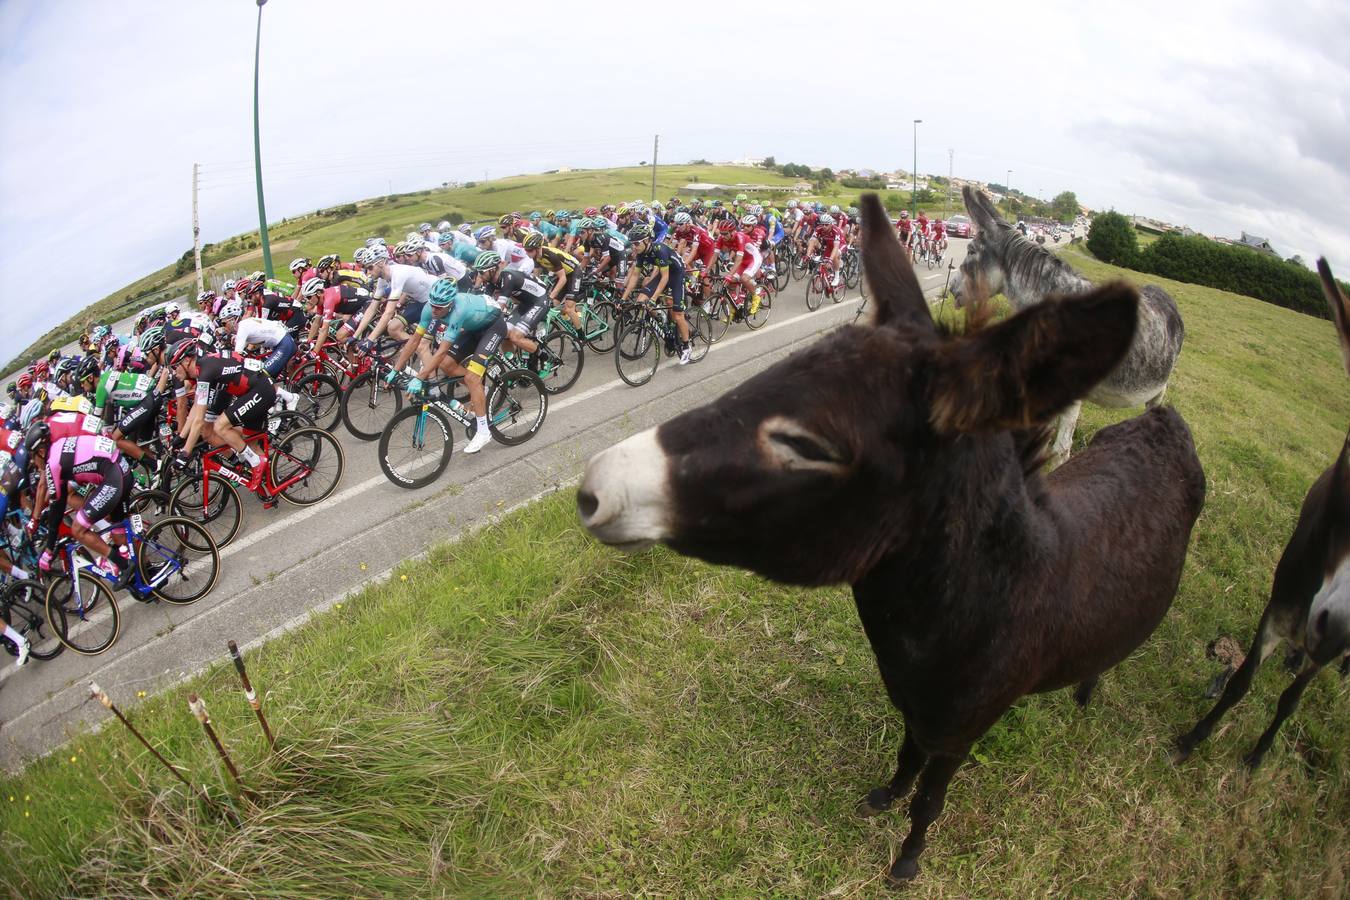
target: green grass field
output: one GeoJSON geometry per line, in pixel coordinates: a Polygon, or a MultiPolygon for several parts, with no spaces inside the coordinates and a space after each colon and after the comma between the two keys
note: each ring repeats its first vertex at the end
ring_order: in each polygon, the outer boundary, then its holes
{"type": "MultiPolygon", "coordinates": [[[[115,722],[0,782],[0,819],[7,884],[17,896],[692,896],[884,895],[880,874],[908,828],[900,813],[865,821],[853,817],[855,801],[890,775],[901,726],[882,690],[847,591],[783,588],[737,570],[713,568],[658,549],[627,558],[591,541],[579,527],[566,491],[415,564],[252,655],[249,666],[280,736],[281,754],[269,759],[231,671],[224,666],[159,697],[115,696],[166,754],[223,801],[223,778],[182,697],[189,688],[203,694],[256,795],[230,803],[239,822],[191,800],[115,722]]],[[[1305,490],[1340,448],[1350,416],[1350,398],[1329,322],[1206,288],[1163,281],[1186,316],[1187,340],[1169,397],[1192,424],[1210,488],[1174,608],[1150,641],[1106,678],[1086,713],[1064,693],[1023,699],[975,748],[975,761],[957,775],[911,895],[925,897],[1137,896],[1345,897],[1350,885],[1350,684],[1325,671],[1310,689],[1260,772],[1249,778],[1238,762],[1268,721],[1287,676],[1272,659],[1248,698],[1182,768],[1167,762],[1170,740],[1209,707],[1200,694],[1217,670],[1204,645],[1221,634],[1248,641],[1305,490]]],[[[1069,259],[1094,278],[1134,277],[1068,249],[1069,259]]],[[[1079,442],[1120,413],[1086,407],[1079,442]]]]}

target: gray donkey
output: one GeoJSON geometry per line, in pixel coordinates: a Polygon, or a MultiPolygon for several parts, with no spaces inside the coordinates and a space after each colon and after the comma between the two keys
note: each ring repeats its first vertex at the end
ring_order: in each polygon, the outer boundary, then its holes
{"type": "MultiPolygon", "coordinates": [[[[959,308],[970,291],[1005,294],[1016,311],[1038,304],[1050,296],[1084,294],[1094,287],[1082,274],[1046,249],[1032,242],[999,215],[989,196],[968,186],[963,188],[963,201],[978,230],[950,286],[959,308]]],[[[1122,408],[1143,405],[1151,408],[1160,404],[1183,343],[1184,325],[1175,301],[1157,285],[1145,285],[1139,292],[1138,328],[1124,360],[1087,395],[1088,400],[1102,407],[1122,408]]],[[[1059,417],[1049,462],[1056,467],[1068,458],[1082,401],[1070,405],[1059,417]]]]}

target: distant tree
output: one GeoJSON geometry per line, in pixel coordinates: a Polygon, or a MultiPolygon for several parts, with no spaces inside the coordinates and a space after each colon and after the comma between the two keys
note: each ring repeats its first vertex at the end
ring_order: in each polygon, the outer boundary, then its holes
{"type": "Polygon", "coordinates": [[[1307,268],[1307,264],[1301,255],[1295,254],[1295,255],[1286,260],[1290,264],[1305,268],[1307,268]]]}
{"type": "Polygon", "coordinates": [[[831,182],[836,179],[835,173],[828,166],[817,171],[816,174],[817,179],[821,181],[831,182]]]}
{"type": "Polygon", "coordinates": [[[769,156],[765,157],[761,165],[767,169],[774,169],[776,165],[775,157],[769,156]]]}
{"type": "Polygon", "coordinates": [[[1050,216],[1060,222],[1066,224],[1073,222],[1079,212],[1079,205],[1076,195],[1071,191],[1063,191],[1050,201],[1050,216]]]}
{"type": "Polygon", "coordinates": [[[1104,262],[1129,267],[1133,267],[1139,255],[1136,232],[1128,219],[1120,213],[1110,211],[1099,215],[1094,219],[1087,240],[1087,247],[1092,254],[1104,262]]]}
{"type": "Polygon", "coordinates": [[[702,166],[712,165],[711,164],[708,159],[700,158],[688,162],[687,165],[702,166]]]}
{"type": "Polygon", "coordinates": [[[1008,188],[1004,185],[993,182],[988,182],[988,189],[992,192],[1006,195],[1008,192],[1008,188]]]}
{"type": "Polygon", "coordinates": [[[645,166],[647,165],[647,161],[644,160],[640,162],[640,166],[645,166]]]}

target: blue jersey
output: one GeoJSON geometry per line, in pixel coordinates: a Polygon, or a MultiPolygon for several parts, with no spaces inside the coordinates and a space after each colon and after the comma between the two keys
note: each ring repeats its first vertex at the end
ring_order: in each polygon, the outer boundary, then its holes
{"type": "Polygon", "coordinates": [[[669,224],[657,214],[652,217],[652,223],[654,240],[659,243],[663,242],[669,231],[669,224]]]}
{"type": "Polygon", "coordinates": [[[460,291],[446,317],[438,318],[433,315],[434,306],[429,302],[424,305],[417,331],[428,335],[434,343],[442,339],[453,342],[463,332],[479,331],[493,323],[500,314],[501,310],[484,295],[460,291]]]}
{"type": "Polygon", "coordinates": [[[472,266],[478,255],[481,251],[476,245],[466,241],[455,241],[453,245],[450,249],[450,255],[467,265],[472,266]]]}
{"type": "Polygon", "coordinates": [[[545,220],[538,223],[538,230],[544,238],[546,242],[550,242],[564,234],[563,229],[545,220]]]}
{"type": "Polygon", "coordinates": [[[630,242],[625,234],[616,227],[612,225],[606,228],[606,233],[610,236],[618,240],[623,246],[623,250],[626,251],[630,248],[630,242]]]}

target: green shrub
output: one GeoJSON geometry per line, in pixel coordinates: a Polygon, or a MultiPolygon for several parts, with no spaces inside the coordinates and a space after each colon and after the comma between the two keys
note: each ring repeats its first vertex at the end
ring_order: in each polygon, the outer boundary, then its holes
{"type": "MultiPolygon", "coordinates": [[[[1322,318],[1328,317],[1328,309],[1317,274],[1304,267],[1242,247],[1220,244],[1201,237],[1189,237],[1167,232],[1141,252],[1134,268],[1164,277],[1248,295],[1287,308],[1322,318]]],[[[1095,233],[1100,216],[1092,225],[1095,233]]],[[[1090,235],[1089,248],[1095,253],[1090,235]]]]}
{"type": "Polygon", "coordinates": [[[1139,254],[1136,235],[1132,225],[1126,217],[1116,212],[1106,212],[1094,217],[1087,242],[1088,250],[1102,262],[1138,269],[1138,258],[1139,254]]]}

